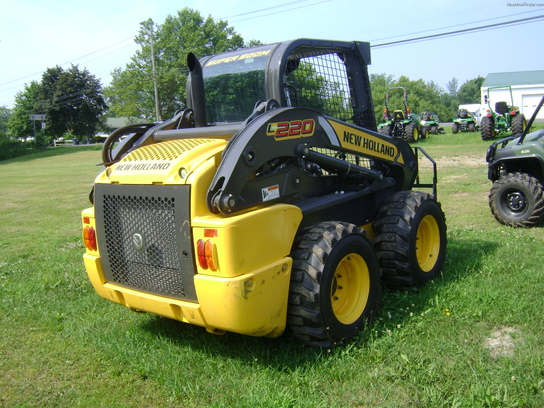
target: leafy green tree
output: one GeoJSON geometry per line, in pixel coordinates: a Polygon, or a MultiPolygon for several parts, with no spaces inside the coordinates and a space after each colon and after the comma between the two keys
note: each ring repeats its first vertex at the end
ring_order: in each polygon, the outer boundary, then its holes
{"type": "Polygon", "coordinates": [[[461,85],[458,94],[459,104],[481,103],[481,87],[485,79],[484,77],[477,76],[479,77],[467,81],[461,85]]]}
{"type": "Polygon", "coordinates": [[[420,114],[423,111],[429,110],[435,112],[443,121],[442,117],[445,113],[440,105],[440,95],[442,90],[435,82],[425,82],[422,78],[414,81],[404,76],[400,76],[398,84],[404,86],[408,93],[408,100],[412,113],[420,114]]]}
{"type": "Polygon", "coordinates": [[[456,97],[458,92],[458,81],[455,77],[445,85],[448,91],[451,96],[456,97]]]}
{"type": "Polygon", "coordinates": [[[452,95],[448,93],[442,93],[440,96],[440,108],[437,110],[442,113],[437,112],[442,122],[451,122],[456,116],[458,108],[459,102],[457,97],[452,95]]]}
{"type": "Polygon", "coordinates": [[[10,109],[5,106],[1,106],[0,109],[0,141],[7,139],[8,123],[10,117],[12,113],[10,109]]]}
{"type": "Polygon", "coordinates": [[[93,136],[100,122],[100,116],[108,109],[102,94],[102,87],[100,81],[86,70],[81,70],[76,66],[72,65],[70,69],[64,70],[60,67],[48,68],[43,75],[36,97],[34,108],[40,112],[46,114],[46,126],[48,135],[56,137],[69,133],[75,136],[93,136]]]}
{"type": "MultiPolygon", "coordinates": [[[[428,110],[436,113],[442,121],[446,121],[453,115],[443,103],[442,98],[444,92],[434,81],[426,82],[422,79],[412,80],[405,76],[401,76],[398,80],[394,80],[393,76],[385,74],[372,74],[370,78],[375,112],[378,122],[383,122],[383,110],[385,106],[385,100],[386,94],[390,88],[401,86],[406,89],[408,96],[408,105],[412,113],[420,114],[423,111],[428,110]]],[[[401,89],[396,89],[389,92],[389,111],[392,112],[399,109],[404,111],[403,92],[401,89]]]]}
{"type": "MultiPolygon", "coordinates": [[[[425,82],[421,79],[414,81],[402,75],[397,81],[393,76],[383,73],[381,74],[371,74],[370,78],[371,82],[372,94],[375,112],[379,123],[383,121],[383,109],[385,105],[385,96],[388,89],[397,86],[404,86],[408,93],[408,103],[413,113],[420,113],[424,110],[429,110],[435,112],[440,118],[441,122],[450,122],[455,118],[459,104],[474,103],[480,103],[480,88],[485,79],[481,76],[467,81],[458,88],[458,81],[454,77],[447,85],[448,91],[446,92],[435,83],[433,81],[425,82]]],[[[389,110],[404,109],[402,101],[402,90],[393,90],[389,96],[389,110]]]]}
{"type": "MultiPolygon", "coordinates": [[[[384,73],[380,74],[370,74],[370,79],[372,96],[375,115],[377,119],[377,123],[383,122],[383,115],[385,104],[385,97],[387,92],[390,87],[394,86],[394,79],[393,75],[388,75],[384,73]]],[[[402,104],[401,100],[399,99],[398,103],[402,104]]]]}
{"type": "Polygon", "coordinates": [[[19,138],[25,138],[29,136],[33,136],[33,124],[28,117],[31,114],[45,113],[43,112],[36,111],[34,106],[36,101],[40,86],[38,82],[32,81],[31,83],[25,86],[24,90],[17,93],[15,97],[15,102],[13,110],[8,122],[8,132],[12,137],[19,138]]]}
{"type": "Polygon", "coordinates": [[[141,24],[139,33],[134,40],[141,46],[124,69],[118,69],[114,71],[111,85],[105,91],[111,109],[110,116],[132,116],[146,118],[152,120],[155,116],[154,80],[157,87],[159,103],[159,119],[172,116],[178,110],[185,106],[187,70],[186,65],[187,53],[192,52],[199,58],[209,55],[244,48],[244,41],[226,21],[216,21],[210,16],[204,19],[199,12],[185,7],[174,16],[169,15],[162,25],[157,25],[150,19],[141,24]]]}

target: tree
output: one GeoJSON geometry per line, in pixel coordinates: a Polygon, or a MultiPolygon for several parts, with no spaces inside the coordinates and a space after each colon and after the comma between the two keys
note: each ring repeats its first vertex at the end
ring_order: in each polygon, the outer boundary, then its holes
{"type": "Polygon", "coordinates": [[[25,84],[24,90],[17,93],[15,97],[15,102],[13,110],[8,122],[8,131],[10,135],[16,138],[25,138],[33,135],[33,123],[29,119],[29,114],[43,113],[35,110],[34,106],[40,86],[38,82],[34,81],[27,85],[25,84]]]}
{"type": "Polygon", "coordinates": [[[462,104],[481,103],[481,87],[485,79],[485,78],[478,76],[479,77],[466,81],[460,88],[458,94],[459,103],[462,104]]]}
{"type": "Polygon", "coordinates": [[[383,73],[381,74],[370,74],[371,89],[374,108],[376,118],[378,123],[382,122],[383,118],[383,112],[385,105],[385,96],[387,91],[390,87],[394,86],[394,79],[393,75],[388,75],[383,73]]]}
{"type": "Polygon", "coordinates": [[[450,81],[446,84],[446,86],[448,91],[451,96],[456,97],[458,92],[458,81],[455,77],[450,81]]]}
{"type": "Polygon", "coordinates": [[[9,119],[12,113],[10,109],[5,106],[1,106],[0,109],[0,141],[1,141],[7,138],[8,124],[9,119]]]}
{"type": "MultiPolygon", "coordinates": [[[[408,105],[412,113],[420,114],[422,111],[427,110],[435,112],[440,118],[443,121],[451,120],[453,113],[442,103],[441,99],[444,92],[434,81],[426,82],[422,79],[412,80],[405,76],[401,76],[398,80],[394,80],[393,76],[384,74],[373,74],[370,76],[374,107],[378,123],[383,121],[383,110],[385,106],[385,96],[389,88],[401,86],[406,89],[408,96],[408,105]]],[[[389,108],[390,112],[399,109],[404,110],[403,93],[401,89],[393,90],[389,93],[389,108]]]]}
{"type": "Polygon", "coordinates": [[[141,24],[139,33],[134,40],[141,46],[124,69],[118,69],[113,72],[111,85],[105,91],[111,109],[110,116],[133,116],[151,119],[155,118],[154,79],[156,84],[159,98],[159,118],[170,117],[178,110],[185,107],[187,74],[186,59],[189,52],[193,52],[198,58],[219,53],[244,48],[244,42],[241,36],[228,26],[226,21],[214,21],[211,16],[205,19],[195,10],[184,8],[174,16],[169,15],[162,25],[157,25],[150,19],[141,24]],[[152,68],[154,62],[155,72],[152,68]]]}
{"type": "Polygon", "coordinates": [[[48,135],[57,137],[67,133],[77,136],[93,136],[100,122],[100,116],[108,109],[103,96],[100,81],[86,70],[81,70],[76,66],[72,65],[70,69],[64,70],[60,67],[48,68],[43,75],[36,97],[34,108],[41,113],[46,113],[46,126],[48,135]]]}
{"type": "MultiPolygon", "coordinates": [[[[442,122],[451,122],[456,116],[459,104],[472,103],[480,103],[480,88],[485,79],[480,76],[471,80],[467,81],[457,90],[458,82],[454,77],[447,85],[448,91],[446,92],[432,81],[426,83],[421,79],[414,81],[402,75],[398,80],[394,80],[393,76],[385,74],[371,74],[370,78],[371,82],[372,94],[375,112],[378,122],[382,122],[385,94],[390,87],[401,86],[405,87],[408,93],[408,100],[412,113],[420,113],[424,110],[429,110],[435,112],[439,117],[442,122]]],[[[390,111],[397,109],[403,109],[402,96],[402,91],[392,91],[389,96],[389,107],[390,111]]]]}

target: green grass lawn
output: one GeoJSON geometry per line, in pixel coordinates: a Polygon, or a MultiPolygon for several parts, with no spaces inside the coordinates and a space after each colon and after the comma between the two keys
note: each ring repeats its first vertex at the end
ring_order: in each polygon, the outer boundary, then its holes
{"type": "Polygon", "coordinates": [[[378,317],[351,344],[332,350],[313,350],[285,335],[277,339],[255,338],[231,334],[215,337],[201,328],[150,315],[137,314],[98,297],[88,281],[81,258],[84,251],[80,234],[80,210],[89,206],[88,190],[99,169],[100,152],[92,147],[65,147],[0,163],[0,407],[438,407],[544,407],[544,273],[543,228],[513,229],[498,224],[489,211],[487,197],[491,184],[487,179],[485,152],[489,144],[481,140],[479,133],[445,134],[418,142],[438,163],[438,195],[448,223],[447,259],[443,276],[422,288],[402,291],[384,288],[378,317]]]}

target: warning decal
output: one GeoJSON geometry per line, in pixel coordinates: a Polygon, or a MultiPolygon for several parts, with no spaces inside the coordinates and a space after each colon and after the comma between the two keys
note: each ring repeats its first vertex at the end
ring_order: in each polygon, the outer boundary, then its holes
{"type": "Polygon", "coordinates": [[[268,187],[262,188],[262,198],[263,202],[269,201],[280,197],[279,185],[275,185],[268,187]]]}

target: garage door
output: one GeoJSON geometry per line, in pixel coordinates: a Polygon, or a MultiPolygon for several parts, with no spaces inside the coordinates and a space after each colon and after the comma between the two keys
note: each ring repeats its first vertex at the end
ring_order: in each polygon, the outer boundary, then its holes
{"type": "MultiPolygon", "coordinates": [[[[522,107],[521,109],[527,120],[532,116],[535,110],[543,95],[522,95],[522,107]]],[[[544,119],[544,106],[538,114],[537,119],[544,119]]]]}

